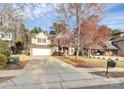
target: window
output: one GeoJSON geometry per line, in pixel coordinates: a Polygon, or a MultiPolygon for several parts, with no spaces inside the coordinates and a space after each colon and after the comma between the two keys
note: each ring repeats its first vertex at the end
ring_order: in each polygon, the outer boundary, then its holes
{"type": "Polygon", "coordinates": [[[38,39],[38,43],[46,43],[46,38],[38,38],[37,41],[38,39]]]}
{"type": "Polygon", "coordinates": [[[10,33],[4,33],[3,35],[2,33],[2,38],[5,38],[10,39],[11,37],[10,38],[10,33]]]}
{"type": "Polygon", "coordinates": [[[9,32],[8,35],[9,40],[11,38],[9,32]]]}

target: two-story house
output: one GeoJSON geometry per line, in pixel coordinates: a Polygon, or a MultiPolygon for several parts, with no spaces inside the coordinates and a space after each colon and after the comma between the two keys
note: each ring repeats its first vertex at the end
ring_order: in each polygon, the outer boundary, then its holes
{"type": "Polygon", "coordinates": [[[44,31],[41,32],[33,36],[31,40],[30,51],[30,55],[34,56],[38,56],[43,55],[41,56],[48,55],[52,55],[51,42],[51,41],[50,37],[48,33],[44,31]]]}

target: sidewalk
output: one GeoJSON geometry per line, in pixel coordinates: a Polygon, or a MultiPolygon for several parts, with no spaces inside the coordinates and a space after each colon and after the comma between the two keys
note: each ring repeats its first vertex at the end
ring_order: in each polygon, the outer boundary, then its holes
{"type": "Polygon", "coordinates": [[[0,70],[0,77],[4,77],[13,76],[18,76],[24,73],[24,69],[20,70],[0,70]]]}

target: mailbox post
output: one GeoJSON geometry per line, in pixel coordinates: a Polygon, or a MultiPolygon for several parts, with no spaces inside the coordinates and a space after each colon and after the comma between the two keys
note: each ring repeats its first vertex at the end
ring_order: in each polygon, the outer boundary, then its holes
{"type": "Polygon", "coordinates": [[[107,62],[106,73],[106,77],[108,77],[108,73],[109,71],[108,72],[109,68],[114,68],[116,66],[116,62],[114,60],[108,59],[107,62]]]}
{"type": "Polygon", "coordinates": [[[108,67],[109,69],[108,64],[108,60],[107,62],[106,73],[106,78],[108,75],[108,67]]]}

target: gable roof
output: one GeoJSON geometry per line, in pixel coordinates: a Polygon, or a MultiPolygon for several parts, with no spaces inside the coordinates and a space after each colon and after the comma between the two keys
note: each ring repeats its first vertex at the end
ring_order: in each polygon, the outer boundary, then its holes
{"type": "Polygon", "coordinates": [[[92,46],[91,44],[91,49],[103,50],[102,49],[104,48],[99,44],[93,44],[92,46]]]}
{"type": "Polygon", "coordinates": [[[111,35],[116,35],[124,33],[124,32],[120,31],[122,32],[117,32],[111,35]]]}
{"type": "Polygon", "coordinates": [[[111,49],[116,50],[119,49],[113,45],[111,41],[108,41],[106,44],[107,49],[111,49]]]}
{"type": "Polygon", "coordinates": [[[34,35],[33,37],[37,37],[39,34],[43,33],[50,38],[50,35],[45,31],[41,31],[41,32],[34,35]]]}
{"type": "Polygon", "coordinates": [[[124,41],[124,36],[122,36],[117,38],[116,38],[111,41],[114,42],[124,41]]]}
{"type": "Polygon", "coordinates": [[[110,49],[113,50],[117,50],[118,48],[117,47],[113,45],[111,41],[107,41],[105,44],[105,46],[103,46],[99,44],[95,44],[91,46],[92,49],[96,49],[101,50],[104,48],[110,49]]]}

